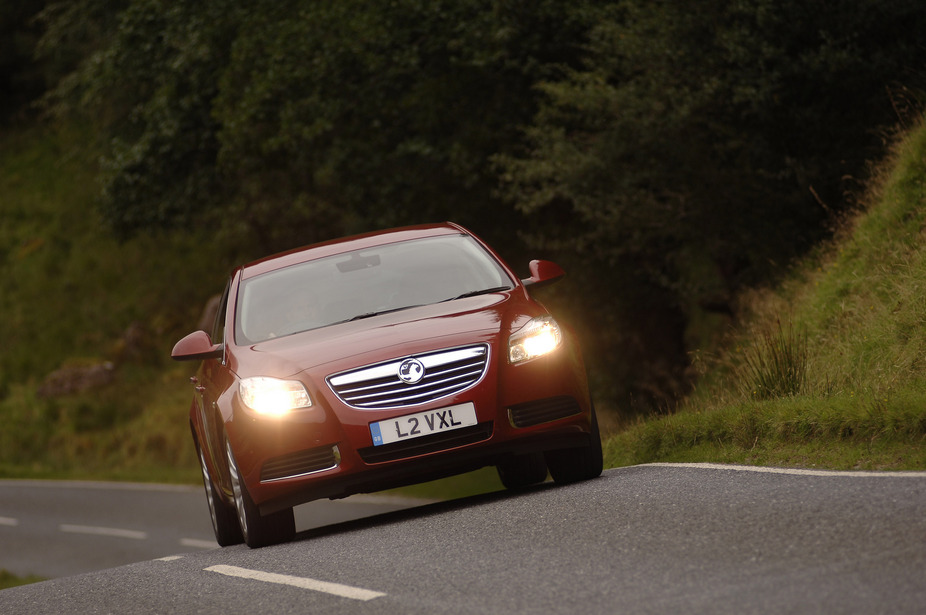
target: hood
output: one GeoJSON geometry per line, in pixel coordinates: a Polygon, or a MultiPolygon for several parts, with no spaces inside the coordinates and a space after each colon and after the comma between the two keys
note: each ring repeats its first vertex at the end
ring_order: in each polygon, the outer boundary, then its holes
{"type": "Polygon", "coordinates": [[[413,308],[299,333],[236,349],[237,371],[240,377],[263,375],[286,378],[307,370],[312,372],[322,367],[325,374],[435,349],[479,342],[491,343],[501,333],[508,334],[533,315],[525,312],[529,306],[527,301],[517,299],[517,293],[497,293],[413,308]]]}

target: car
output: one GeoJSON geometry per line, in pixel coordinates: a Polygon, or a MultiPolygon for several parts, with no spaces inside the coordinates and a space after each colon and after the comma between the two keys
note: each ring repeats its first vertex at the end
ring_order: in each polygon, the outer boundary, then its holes
{"type": "Polygon", "coordinates": [[[174,359],[202,362],[191,380],[194,390],[189,419],[216,538],[221,547],[242,543],[254,548],[291,540],[295,533],[293,507],[311,500],[380,491],[495,466],[504,487],[517,491],[545,481],[549,474],[557,484],[594,478],[602,472],[602,447],[582,354],[573,332],[557,321],[533,295],[534,290],[562,278],[565,272],[551,261],[531,260],[529,278],[521,280],[486,243],[458,224],[436,223],[393,229],[325,242],[275,255],[238,267],[229,277],[211,332],[197,330],[178,341],[171,352],[174,359]]]}

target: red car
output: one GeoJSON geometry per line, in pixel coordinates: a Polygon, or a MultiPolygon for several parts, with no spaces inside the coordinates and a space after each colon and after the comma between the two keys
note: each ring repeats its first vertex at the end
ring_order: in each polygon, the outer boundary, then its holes
{"type": "Polygon", "coordinates": [[[293,506],[319,498],[338,498],[431,480],[494,464],[506,488],[517,489],[544,481],[548,471],[557,483],[598,477],[602,469],[601,444],[581,353],[569,330],[558,324],[543,306],[530,296],[530,290],[560,278],[565,272],[550,261],[531,261],[529,278],[521,281],[485,243],[460,226],[449,223],[402,228],[327,242],[265,258],[236,269],[230,277],[211,334],[199,330],[181,339],[172,350],[173,359],[203,361],[192,381],[196,389],[189,417],[217,541],[223,546],[244,542],[254,547],[290,540],[294,534],[293,506]]]}

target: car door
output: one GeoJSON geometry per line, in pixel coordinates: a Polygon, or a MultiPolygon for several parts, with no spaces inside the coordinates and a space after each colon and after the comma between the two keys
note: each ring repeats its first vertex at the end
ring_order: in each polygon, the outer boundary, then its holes
{"type": "MultiPolygon", "coordinates": [[[[228,475],[224,449],[224,436],[222,416],[217,402],[228,385],[227,355],[224,351],[220,358],[204,360],[198,372],[199,383],[196,388],[199,398],[200,422],[202,426],[202,443],[213,471],[213,477],[220,478],[223,485],[228,485],[228,475]]],[[[222,344],[224,349],[226,337],[226,314],[230,284],[229,280],[219,304],[210,336],[213,342],[222,344]]]]}

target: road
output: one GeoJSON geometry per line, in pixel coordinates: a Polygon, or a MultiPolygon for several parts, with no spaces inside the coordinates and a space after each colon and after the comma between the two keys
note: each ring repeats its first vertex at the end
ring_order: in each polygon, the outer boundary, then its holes
{"type": "Polygon", "coordinates": [[[0,591],[0,612],[33,613],[82,612],[301,613],[331,611],[353,613],[923,613],[926,602],[926,473],[882,474],[748,471],[727,466],[647,466],[607,470],[600,479],[567,486],[544,485],[520,494],[496,493],[421,506],[300,532],[293,543],[253,551],[244,546],[201,551],[0,591]]]}
{"type": "MultiPolygon", "coordinates": [[[[181,553],[217,548],[202,487],[96,482],[0,480],[0,568],[20,576],[35,575],[44,578],[63,577],[181,553]]],[[[345,500],[333,501],[323,500],[296,507],[297,530],[301,531],[405,508],[421,503],[410,499],[356,496],[345,500]]]]}

